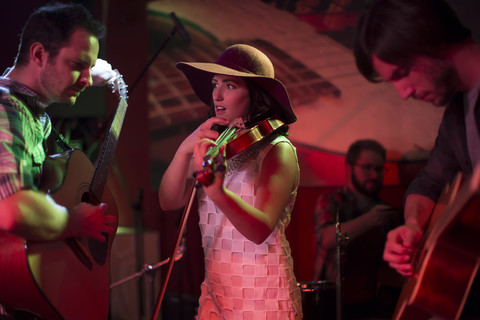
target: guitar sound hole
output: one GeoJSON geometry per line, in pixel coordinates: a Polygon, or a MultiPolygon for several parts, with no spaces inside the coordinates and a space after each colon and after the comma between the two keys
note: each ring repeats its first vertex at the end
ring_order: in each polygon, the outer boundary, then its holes
{"type": "Polygon", "coordinates": [[[107,256],[108,249],[108,236],[106,233],[105,235],[107,239],[105,242],[98,241],[93,239],[89,239],[88,241],[89,247],[90,252],[93,258],[98,265],[102,265],[105,264],[107,256]]]}
{"type": "Polygon", "coordinates": [[[91,192],[85,192],[82,194],[81,201],[82,202],[89,203],[93,205],[98,205],[99,203],[91,192]]]}

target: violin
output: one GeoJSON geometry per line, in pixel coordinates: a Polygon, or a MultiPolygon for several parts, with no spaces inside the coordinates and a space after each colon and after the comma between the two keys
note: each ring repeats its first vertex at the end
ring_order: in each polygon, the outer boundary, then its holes
{"type": "Polygon", "coordinates": [[[281,120],[272,118],[267,118],[259,123],[247,129],[239,131],[234,136],[231,141],[228,142],[226,146],[226,158],[229,159],[245,150],[251,146],[262,140],[268,136],[272,133],[285,125],[281,120]]]}
{"type": "Polygon", "coordinates": [[[223,155],[219,154],[219,150],[225,145],[225,152],[227,160],[243,151],[262,140],[285,125],[281,120],[273,118],[268,118],[247,129],[243,120],[239,118],[230,123],[228,127],[215,141],[216,145],[207,151],[201,169],[194,172],[194,178],[205,186],[211,185],[214,180],[214,173],[218,171],[223,171],[227,168],[225,168],[223,155]]]}

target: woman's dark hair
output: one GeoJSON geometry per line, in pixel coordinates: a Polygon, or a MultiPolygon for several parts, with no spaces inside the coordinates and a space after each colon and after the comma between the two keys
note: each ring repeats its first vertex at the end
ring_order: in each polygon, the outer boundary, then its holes
{"type": "MultiPolygon", "coordinates": [[[[244,81],[249,93],[250,103],[249,112],[248,116],[250,125],[254,125],[272,116],[277,115],[283,120],[284,107],[261,87],[255,82],[248,78],[242,77],[243,81],[244,81]]],[[[212,99],[208,114],[209,118],[215,116],[215,107],[212,99]]],[[[278,133],[286,135],[289,126],[285,125],[282,128],[277,130],[278,133]]]]}
{"type": "Polygon", "coordinates": [[[102,38],[104,31],[104,26],[94,19],[88,10],[80,4],[63,4],[59,3],[41,7],[31,14],[22,31],[18,52],[15,63],[17,65],[25,65],[29,60],[29,53],[30,47],[34,42],[41,42],[49,54],[51,59],[55,59],[60,49],[68,44],[71,34],[78,28],[82,28],[98,38],[102,38]]]}
{"type": "Polygon", "coordinates": [[[380,80],[372,65],[372,55],[374,54],[382,61],[406,68],[410,67],[414,56],[440,57],[448,45],[462,42],[471,37],[471,31],[460,22],[456,14],[445,0],[375,0],[370,9],[360,17],[356,32],[354,47],[354,54],[358,70],[369,81],[376,82],[380,80]]]}

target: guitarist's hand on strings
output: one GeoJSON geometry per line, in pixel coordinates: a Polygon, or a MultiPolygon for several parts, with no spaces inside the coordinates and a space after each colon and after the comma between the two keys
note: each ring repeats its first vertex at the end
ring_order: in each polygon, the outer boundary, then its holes
{"type": "Polygon", "coordinates": [[[390,266],[403,276],[411,276],[413,273],[413,266],[412,261],[415,250],[422,237],[423,232],[417,224],[405,224],[389,232],[388,234],[383,256],[384,260],[389,263],[390,266]]]}
{"type": "Polygon", "coordinates": [[[393,230],[388,234],[383,256],[385,261],[393,268],[403,276],[409,276],[413,275],[414,269],[412,262],[416,250],[419,245],[423,235],[423,231],[427,224],[435,204],[432,200],[425,196],[412,193],[406,197],[404,209],[404,214],[405,224],[393,230]]]}
{"type": "Polygon", "coordinates": [[[103,203],[97,206],[95,206],[85,202],[81,202],[69,210],[70,218],[69,225],[76,229],[74,233],[76,237],[83,238],[89,238],[104,242],[106,240],[105,233],[110,234],[114,232],[114,227],[116,223],[116,217],[109,215],[104,215],[107,205],[103,203]]]}

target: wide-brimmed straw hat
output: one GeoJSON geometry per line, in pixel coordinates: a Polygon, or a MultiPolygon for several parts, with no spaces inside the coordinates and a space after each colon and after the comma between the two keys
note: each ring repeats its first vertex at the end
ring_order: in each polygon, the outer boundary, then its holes
{"type": "Polygon", "coordinates": [[[227,48],[222,54],[214,63],[190,62],[180,62],[176,64],[177,68],[184,73],[196,94],[205,104],[210,105],[212,97],[212,85],[211,80],[213,75],[218,74],[235,76],[248,78],[255,82],[260,86],[274,98],[283,106],[283,121],[287,124],[295,122],[297,118],[293,110],[285,87],[279,80],[275,79],[274,68],[272,63],[268,57],[261,51],[249,45],[243,44],[236,44],[227,48]]]}

